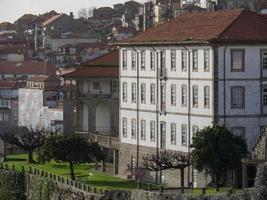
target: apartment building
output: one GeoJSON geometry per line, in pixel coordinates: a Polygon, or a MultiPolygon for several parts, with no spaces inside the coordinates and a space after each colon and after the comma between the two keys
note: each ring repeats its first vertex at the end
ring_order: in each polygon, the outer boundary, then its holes
{"type": "MultiPolygon", "coordinates": [[[[125,40],[118,43],[120,47],[120,89],[121,93],[120,102],[120,145],[119,172],[121,176],[133,176],[132,169],[141,165],[143,155],[156,153],[162,150],[189,152],[192,135],[198,130],[215,123],[224,124],[236,134],[244,136],[247,140],[250,149],[260,133],[261,127],[267,124],[267,78],[267,22],[265,17],[252,12],[240,10],[194,13],[186,13],[169,22],[150,29],[134,37],[125,40]]],[[[187,171],[187,185],[202,186],[207,183],[206,177],[189,167],[187,171]]],[[[178,171],[173,170],[163,172],[157,175],[162,182],[178,186],[180,182],[178,171]]],[[[148,173],[145,180],[155,181],[155,174],[148,173]]]]}

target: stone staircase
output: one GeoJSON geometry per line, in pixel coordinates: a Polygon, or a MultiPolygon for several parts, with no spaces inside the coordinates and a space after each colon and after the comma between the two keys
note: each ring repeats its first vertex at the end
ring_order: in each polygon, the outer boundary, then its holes
{"type": "Polygon", "coordinates": [[[267,148],[266,150],[267,146],[267,126],[265,126],[262,130],[260,134],[255,143],[255,144],[252,149],[252,154],[251,152],[252,159],[257,160],[266,160],[267,158],[267,148]]]}

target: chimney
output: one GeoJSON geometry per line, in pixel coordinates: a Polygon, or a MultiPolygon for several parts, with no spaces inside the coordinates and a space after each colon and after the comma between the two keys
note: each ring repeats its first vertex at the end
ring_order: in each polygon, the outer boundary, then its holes
{"type": "Polygon", "coordinates": [[[73,17],[73,12],[69,12],[71,13],[69,14],[72,19],[73,19],[74,15],[73,17]]]}

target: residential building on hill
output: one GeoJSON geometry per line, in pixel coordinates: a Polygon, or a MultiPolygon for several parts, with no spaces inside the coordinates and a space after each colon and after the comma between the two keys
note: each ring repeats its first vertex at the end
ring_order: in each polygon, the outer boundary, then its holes
{"type": "MultiPolygon", "coordinates": [[[[117,43],[120,47],[120,113],[119,117],[120,127],[120,145],[119,172],[121,176],[132,176],[132,169],[127,172],[127,168],[138,168],[142,160],[142,156],[148,153],[153,154],[163,150],[190,152],[191,139],[195,132],[214,123],[221,125],[225,124],[235,134],[243,136],[247,141],[250,151],[261,131],[261,127],[267,124],[266,111],[267,85],[266,79],[267,59],[267,18],[252,12],[243,10],[226,11],[191,13],[186,13],[166,23],[150,29],[133,37],[117,43]]],[[[190,166],[187,170],[187,185],[202,186],[206,181],[206,177],[202,174],[197,172],[190,166]]],[[[158,174],[160,181],[176,186],[180,184],[179,171],[165,171],[158,174]]],[[[146,180],[154,181],[156,174],[148,173],[146,180]]]]}
{"type": "MultiPolygon", "coordinates": [[[[118,163],[119,141],[119,72],[119,52],[116,50],[94,59],[84,64],[74,71],[63,75],[65,85],[76,85],[76,88],[70,87],[66,90],[64,97],[64,133],[71,133],[75,132],[91,140],[98,142],[106,151],[109,159],[113,160],[113,166],[114,174],[118,174],[118,163]]],[[[102,162],[102,168],[104,171],[104,166],[102,162]]]]}

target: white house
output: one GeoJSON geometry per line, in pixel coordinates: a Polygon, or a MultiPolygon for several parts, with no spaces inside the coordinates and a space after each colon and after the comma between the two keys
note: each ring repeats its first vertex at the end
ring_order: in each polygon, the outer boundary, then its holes
{"type": "MultiPolygon", "coordinates": [[[[252,147],[260,132],[261,126],[267,125],[267,18],[248,11],[233,10],[226,11],[195,13],[190,13],[182,15],[173,20],[159,26],[150,29],[134,37],[120,42],[120,89],[121,93],[120,102],[120,137],[121,141],[120,148],[119,170],[122,176],[133,176],[132,169],[141,164],[143,154],[154,153],[163,149],[185,152],[190,151],[189,146],[192,136],[196,131],[210,125],[214,122],[220,124],[225,124],[236,134],[243,135],[247,140],[249,147],[252,147]]],[[[206,180],[204,176],[198,173],[190,167],[187,172],[187,185],[203,186],[206,180]]],[[[176,186],[180,184],[179,173],[175,171],[168,171],[160,174],[162,181],[176,186]]],[[[153,180],[155,175],[149,174],[146,180],[153,180]]]]}

